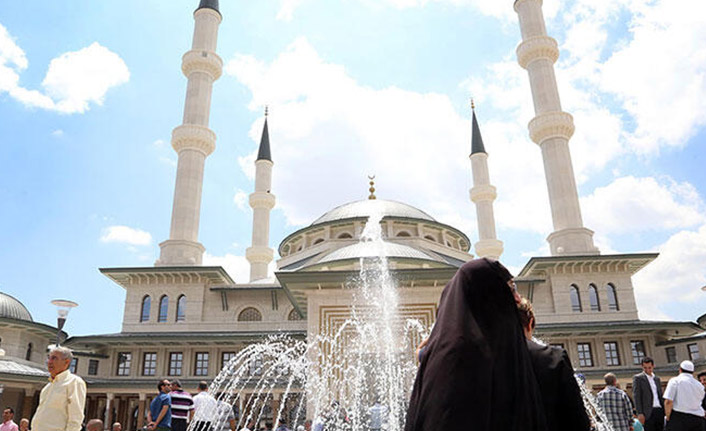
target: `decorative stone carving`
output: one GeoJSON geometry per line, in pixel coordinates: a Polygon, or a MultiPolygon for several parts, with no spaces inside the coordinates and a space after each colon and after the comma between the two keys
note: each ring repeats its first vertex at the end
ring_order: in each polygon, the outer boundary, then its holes
{"type": "Polygon", "coordinates": [[[208,128],[203,126],[192,124],[184,124],[175,128],[172,133],[172,146],[177,153],[184,149],[189,149],[201,151],[206,156],[210,155],[215,149],[216,136],[214,132],[208,128]]]}
{"type": "Polygon", "coordinates": [[[264,208],[270,210],[274,207],[276,198],[273,194],[265,192],[253,192],[249,197],[249,203],[252,208],[264,208]]]}
{"type": "Polygon", "coordinates": [[[182,60],[182,70],[185,76],[189,76],[192,72],[203,72],[209,74],[214,81],[218,79],[221,76],[223,63],[222,59],[214,52],[199,50],[190,50],[183,55],[182,60]]]}
{"type": "Polygon", "coordinates": [[[558,44],[554,38],[547,36],[535,36],[524,41],[519,44],[516,51],[518,62],[525,70],[531,62],[535,60],[544,58],[550,60],[553,64],[558,59],[559,55],[558,44]]]}
{"type": "Polygon", "coordinates": [[[491,185],[481,185],[473,187],[470,191],[470,198],[472,202],[487,201],[492,201],[496,199],[497,195],[496,188],[491,185]]]}
{"type": "Polygon", "coordinates": [[[533,142],[539,145],[546,139],[558,137],[568,140],[573,135],[575,128],[573,122],[573,117],[569,114],[565,112],[548,112],[538,115],[529,122],[528,127],[530,136],[533,142]]]}

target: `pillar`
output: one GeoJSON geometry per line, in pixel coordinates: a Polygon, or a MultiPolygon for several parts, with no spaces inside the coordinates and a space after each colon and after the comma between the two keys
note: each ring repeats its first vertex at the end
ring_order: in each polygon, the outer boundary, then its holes
{"type": "Polygon", "coordinates": [[[600,253],[593,243],[593,232],[583,226],[576,183],[568,143],[574,131],[573,117],[562,110],[553,66],[559,55],[557,41],[547,35],[542,10],[542,0],[516,0],[513,6],[519,17],[522,40],[516,51],[519,64],[528,72],[536,116],[530,122],[528,127],[531,139],[540,147],[542,154],[551,210],[554,231],[547,237],[552,255],[591,255],[600,253]]]}

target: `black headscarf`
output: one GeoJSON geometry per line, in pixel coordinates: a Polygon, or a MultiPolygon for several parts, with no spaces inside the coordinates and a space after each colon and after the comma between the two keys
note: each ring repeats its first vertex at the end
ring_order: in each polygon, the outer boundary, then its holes
{"type": "Polygon", "coordinates": [[[545,422],[541,400],[515,302],[507,281],[513,277],[500,262],[484,258],[471,261],[461,267],[442,293],[436,322],[421,359],[406,418],[405,431],[545,431],[545,422]]]}

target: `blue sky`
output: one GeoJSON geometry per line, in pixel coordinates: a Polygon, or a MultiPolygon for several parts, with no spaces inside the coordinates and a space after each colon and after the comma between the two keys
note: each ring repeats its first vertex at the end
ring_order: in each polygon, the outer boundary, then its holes
{"type": "MultiPolygon", "coordinates": [[[[248,277],[243,254],[250,241],[251,213],[246,199],[252,188],[252,164],[261,129],[264,104],[270,104],[270,131],[275,164],[273,191],[279,201],[272,215],[271,246],[332,207],[367,196],[367,174],[377,174],[378,197],[408,202],[477,239],[475,209],[468,199],[470,164],[469,96],[473,96],[490,161],[491,180],[498,190],[496,213],[499,238],[505,242],[504,261],[516,271],[532,256],[548,254],[545,238],[552,229],[539,148],[528,139],[526,125],[533,115],[527,75],[515,61],[514,50],[521,36],[510,0],[272,0],[253,2],[222,0],[218,52],[225,64],[223,76],[215,83],[210,124],[218,136],[217,149],[206,161],[199,240],[208,248],[204,263],[224,265],[236,280],[248,277]]],[[[60,296],[80,303],[70,316],[66,329],[73,334],[119,332],[125,292],[99,273],[97,267],[151,266],[158,256],[158,243],[168,237],[176,157],[169,143],[171,130],[181,123],[186,80],[180,71],[180,57],[190,46],[196,1],[14,1],[0,8],[0,134],[0,224],[0,289],[23,301],[38,321],[54,323],[55,312],[49,301],[60,296]]],[[[548,32],[560,42],[561,56],[556,66],[563,108],[574,116],[577,129],[571,145],[585,225],[593,230],[602,253],[659,251],[661,256],[633,279],[642,319],[694,320],[706,310],[706,294],[698,289],[706,283],[706,178],[704,144],[706,137],[706,6],[695,0],[545,0],[548,32]]]]}

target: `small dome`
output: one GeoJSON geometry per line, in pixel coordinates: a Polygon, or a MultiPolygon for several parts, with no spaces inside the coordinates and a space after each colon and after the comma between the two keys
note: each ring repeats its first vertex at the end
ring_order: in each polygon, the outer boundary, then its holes
{"type": "Polygon", "coordinates": [[[387,258],[400,258],[436,261],[439,260],[415,248],[397,243],[385,242],[381,244],[373,242],[360,242],[336,250],[314,263],[315,265],[329,262],[353,259],[368,258],[383,256],[387,258]]]}
{"type": "Polygon", "coordinates": [[[332,221],[356,218],[367,218],[374,214],[382,214],[383,217],[395,217],[416,219],[420,219],[430,221],[435,221],[435,219],[426,213],[416,208],[406,204],[394,201],[376,199],[372,200],[367,199],[349,203],[335,208],[329,211],[312,223],[312,226],[332,221]]]}
{"type": "Polygon", "coordinates": [[[0,317],[22,320],[33,322],[33,318],[25,306],[17,299],[0,291],[0,317]]]}

